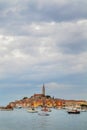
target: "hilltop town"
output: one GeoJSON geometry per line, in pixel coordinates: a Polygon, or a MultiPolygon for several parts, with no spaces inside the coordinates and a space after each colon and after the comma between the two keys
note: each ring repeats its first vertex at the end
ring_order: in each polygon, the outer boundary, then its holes
{"type": "Polygon", "coordinates": [[[59,109],[71,106],[74,106],[78,108],[83,107],[85,107],[87,110],[87,101],[83,100],[68,100],[55,98],[45,94],[45,87],[43,84],[42,89],[42,93],[38,94],[35,94],[29,98],[30,97],[24,97],[23,99],[14,101],[15,102],[11,102],[5,107],[0,107],[2,109],[8,109],[6,110],[10,109],[19,108],[19,107],[22,108],[35,107],[33,108],[39,107],[43,107],[45,105],[46,107],[53,108],[57,108],[59,109]]]}

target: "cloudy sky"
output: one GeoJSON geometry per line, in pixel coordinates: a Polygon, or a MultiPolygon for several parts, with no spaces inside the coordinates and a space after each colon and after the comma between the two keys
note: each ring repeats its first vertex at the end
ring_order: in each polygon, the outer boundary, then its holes
{"type": "Polygon", "coordinates": [[[87,0],[13,0],[0,0],[0,105],[4,104],[8,104],[8,102],[23,98],[25,96],[29,97],[35,93],[41,93],[41,89],[44,82],[46,89],[46,94],[59,98],[70,99],[82,99],[87,100],[87,0]]]}

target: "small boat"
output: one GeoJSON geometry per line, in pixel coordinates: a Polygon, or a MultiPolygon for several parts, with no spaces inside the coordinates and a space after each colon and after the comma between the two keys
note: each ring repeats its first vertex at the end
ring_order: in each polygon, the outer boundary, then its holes
{"type": "Polygon", "coordinates": [[[41,112],[39,113],[38,114],[38,115],[43,116],[48,116],[50,115],[46,112],[41,112]]]}
{"type": "Polygon", "coordinates": [[[81,112],[87,112],[87,110],[86,109],[82,109],[81,112]]]}
{"type": "Polygon", "coordinates": [[[23,107],[21,106],[16,106],[15,108],[17,109],[21,109],[23,107]]]}
{"type": "Polygon", "coordinates": [[[48,107],[44,107],[40,110],[46,112],[51,112],[51,109],[47,108],[48,107]]]}
{"type": "Polygon", "coordinates": [[[85,109],[79,109],[80,112],[87,112],[87,110],[85,109]]]}
{"type": "Polygon", "coordinates": [[[70,114],[80,114],[80,111],[76,109],[77,110],[69,110],[67,111],[69,115],[70,114]]]}
{"type": "Polygon", "coordinates": [[[33,108],[31,108],[27,110],[27,112],[32,113],[37,113],[38,111],[33,108]]]}

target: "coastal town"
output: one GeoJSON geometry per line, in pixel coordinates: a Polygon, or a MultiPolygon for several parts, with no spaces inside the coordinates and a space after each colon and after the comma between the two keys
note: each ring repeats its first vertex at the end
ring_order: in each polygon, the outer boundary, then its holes
{"type": "Polygon", "coordinates": [[[13,110],[15,108],[36,108],[46,106],[44,107],[50,108],[63,109],[71,107],[74,107],[78,109],[82,109],[83,111],[83,109],[87,110],[87,101],[83,100],[68,100],[55,98],[45,94],[45,90],[46,92],[45,88],[44,83],[42,87],[42,92],[38,94],[35,94],[29,98],[30,97],[24,97],[23,99],[14,101],[9,103],[7,106],[3,107],[1,105],[0,110],[13,110]]]}

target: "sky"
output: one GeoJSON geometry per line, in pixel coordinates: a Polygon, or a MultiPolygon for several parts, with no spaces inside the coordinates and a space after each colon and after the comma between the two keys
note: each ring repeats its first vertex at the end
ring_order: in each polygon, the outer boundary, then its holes
{"type": "Polygon", "coordinates": [[[87,100],[87,0],[13,0],[0,0],[0,105],[8,104],[9,102],[21,99],[24,97],[29,97],[36,93],[40,93],[44,82],[46,91],[46,95],[50,95],[56,98],[66,99],[87,100]]]}

